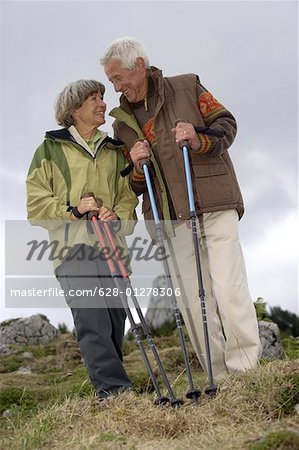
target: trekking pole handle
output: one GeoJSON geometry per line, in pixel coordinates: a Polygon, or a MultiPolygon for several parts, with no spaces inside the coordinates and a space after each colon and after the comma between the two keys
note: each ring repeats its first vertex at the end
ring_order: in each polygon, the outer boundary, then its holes
{"type": "Polygon", "coordinates": [[[143,169],[144,164],[147,168],[149,168],[151,164],[149,159],[143,159],[141,160],[140,160],[139,164],[142,169],[143,169]]]}
{"type": "MultiPolygon", "coordinates": [[[[183,150],[183,146],[186,146],[189,150],[189,142],[186,140],[179,142],[179,147],[182,151],[183,150]]],[[[175,122],[175,128],[178,124],[179,123],[191,123],[185,119],[177,119],[175,122]]]]}
{"type": "Polygon", "coordinates": [[[97,220],[98,217],[98,215],[97,211],[90,211],[87,216],[88,220],[93,220],[94,216],[97,220]]]}
{"type": "MultiPolygon", "coordinates": [[[[82,193],[81,198],[94,197],[96,201],[99,208],[103,205],[103,203],[102,199],[98,198],[96,198],[93,192],[88,192],[83,194],[82,193]]],[[[96,211],[89,211],[87,215],[89,221],[90,220],[93,218],[91,217],[98,217],[98,212],[96,211]]]]}

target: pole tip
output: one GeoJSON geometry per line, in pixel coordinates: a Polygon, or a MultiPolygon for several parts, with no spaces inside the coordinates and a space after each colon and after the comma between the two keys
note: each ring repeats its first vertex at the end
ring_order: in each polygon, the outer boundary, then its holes
{"type": "Polygon", "coordinates": [[[205,390],[206,391],[204,391],[206,395],[207,395],[211,398],[215,398],[218,390],[217,386],[213,384],[213,385],[208,386],[205,390]]]}
{"type": "Polygon", "coordinates": [[[164,405],[169,403],[170,401],[170,399],[168,397],[164,396],[159,396],[161,397],[157,397],[154,401],[154,404],[157,405],[164,405]]]}

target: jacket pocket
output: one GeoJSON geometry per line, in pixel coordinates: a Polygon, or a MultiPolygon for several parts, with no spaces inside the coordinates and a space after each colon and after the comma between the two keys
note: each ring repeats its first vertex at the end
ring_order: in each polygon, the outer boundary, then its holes
{"type": "Polygon", "coordinates": [[[193,165],[193,170],[196,177],[208,177],[220,175],[226,175],[229,173],[227,167],[222,163],[215,163],[213,164],[207,164],[193,165]]]}
{"type": "Polygon", "coordinates": [[[214,209],[216,207],[235,203],[234,184],[228,169],[224,163],[218,162],[219,163],[197,165],[193,165],[192,169],[195,176],[195,185],[200,208],[206,208],[206,207],[214,209]]]}

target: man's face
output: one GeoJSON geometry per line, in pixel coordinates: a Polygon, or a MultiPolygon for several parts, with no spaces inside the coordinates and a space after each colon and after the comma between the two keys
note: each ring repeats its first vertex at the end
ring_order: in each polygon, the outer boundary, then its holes
{"type": "Polygon", "coordinates": [[[104,69],[106,74],[109,80],[113,85],[116,92],[121,92],[125,96],[129,103],[135,103],[142,100],[146,97],[147,88],[146,79],[146,71],[143,59],[141,58],[137,58],[136,64],[134,69],[129,69],[124,67],[119,60],[115,58],[112,58],[105,64],[104,69]]]}

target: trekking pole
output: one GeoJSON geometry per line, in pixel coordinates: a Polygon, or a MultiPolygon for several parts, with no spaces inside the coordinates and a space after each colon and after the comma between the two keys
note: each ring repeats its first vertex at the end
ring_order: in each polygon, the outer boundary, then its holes
{"type": "Polygon", "coordinates": [[[140,165],[144,172],[147,187],[150,199],[151,207],[153,212],[155,227],[157,234],[157,244],[161,251],[163,256],[162,259],[166,281],[171,297],[171,304],[173,309],[182,352],[189,384],[189,389],[186,394],[186,397],[193,400],[194,404],[198,404],[198,399],[202,392],[194,386],[191,370],[186,347],[186,344],[182,328],[182,324],[179,310],[177,305],[177,301],[174,294],[174,289],[171,277],[169,265],[166,256],[166,251],[164,243],[163,229],[160,221],[157,209],[148,167],[150,163],[148,160],[141,160],[140,165]]]}
{"type": "MultiPolygon", "coordinates": [[[[154,374],[143,344],[136,324],[128,304],[126,296],[123,290],[123,287],[120,282],[118,273],[112,260],[104,251],[106,261],[108,265],[111,275],[117,288],[118,292],[121,302],[129,320],[132,333],[140,350],[149,375],[154,387],[157,397],[154,402],[157,405],[164,405],[170,401],[168,397],[162,396],[156,378],[154,374]]],[[[96,234],[102,247],[102,248],[106,248],[106,242],[104,236],[100,227],[97,219],[98,213],[95,211],[91,211],[88,215],[88,219],[91,220],[96,234]]]]}
{"type": "MultiPolygon", "coordinates": [[[[188,193],[190,216],[190,221],[192,233],[196,264],[200,304],[201,305],[202,320],[204,335],[207,363],[207,369],[209,382],[209,386],[205,390],[206,394],[212,397],[216,396],[217,387],[214,381],[211,360],[209,337],[205,301],[205,293],[203,285],[200,256],[198,236],[196,219],[197,219],[196,215],[190,168],[189,157],[189,147],[187,141],[180,142],[180,147],[183,151],[184,163],[188,193]]],[[[182,120],[180,120],[175,123],[182,122],[182,120]]]]}
{"type": "Polygon", "coordinates": [[[148,327],[134,292],[128,273],[124,264],[120,256],[113,236],[108,222],[103,222],[104,229],[114,254],[120,272],[126,287],[126,296],[128,291],[129,292],[135,308],[141,323],[143,331],[147,339],[152,351],[166,387],[171,400],[170,400],[172,407],[178,407],[184,402],[180,399],[176,398],[171,387],[164,368],[160,359],[157,348],[153,340],[152,335],[148,327]]]}

